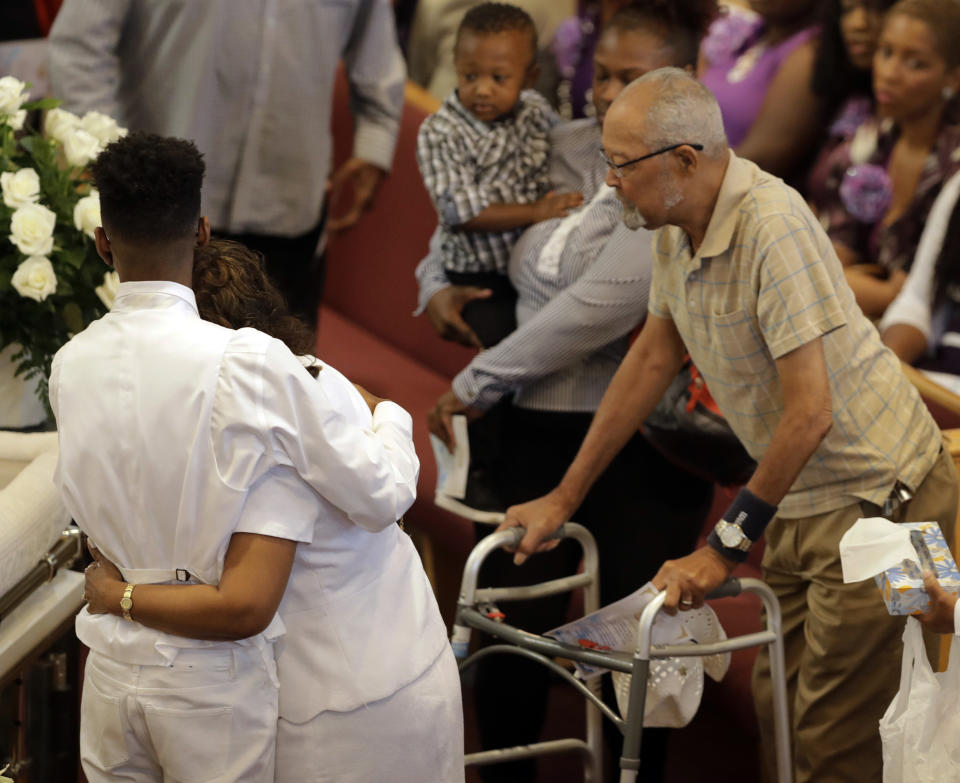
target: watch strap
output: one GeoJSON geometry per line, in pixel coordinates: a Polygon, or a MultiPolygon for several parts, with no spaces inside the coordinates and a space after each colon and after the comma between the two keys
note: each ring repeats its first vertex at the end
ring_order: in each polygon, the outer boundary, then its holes
{"type": "Polygon", "coordinates": [[[127,584],[123,593],[120,604],[121,608],[122,616],[125,620],[132,621],[131,611],[133,608],[133,602],[132,597],[134,586],[133,584],[127,584]]]}

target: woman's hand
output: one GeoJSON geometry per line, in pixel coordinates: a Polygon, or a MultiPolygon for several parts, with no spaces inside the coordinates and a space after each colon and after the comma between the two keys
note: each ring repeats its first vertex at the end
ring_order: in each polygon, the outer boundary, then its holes
{"type": "Polygon", "coordinates": [[[353,385],[361,395],[372,413],[373,413],[377,405],[381,402],[386,401],[385,398],[381,398],[374,395],[358,384],[354,383],[353,385]]]}
{"type": "Polygon", "coordinates": [[[85,577],[84,596],[88,602],[87,611],[92,614],[104,614],[109,613],[120,614],[120,602],[125,585],[122,574],[112,562],[105,558],[98,548],[88,541],[88,548],[95,561],[86,568],[85,577]]]}

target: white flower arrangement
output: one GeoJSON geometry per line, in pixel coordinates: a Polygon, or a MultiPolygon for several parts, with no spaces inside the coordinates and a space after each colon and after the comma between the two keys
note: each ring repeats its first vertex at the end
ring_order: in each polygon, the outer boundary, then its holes
{"type": "Polygon", "coordinates": [[[28,102],[29,85],[10,76],[0,78],[0,285],[0,350],[9,345],[20,346],[13,357],[17,374],[38,379],[41,399],[47,405],[46,384],[53,356],[62,345],[112,306],[118,283],[116,273],[106,267],[97,254],[94,243],[95,230],[100,224],[99,193],[91,185],[87,168],[105,146],[127,132],[106,115],[92,111],[81,117],[56,107],[59,102],[51,99],[28,102]],[[28,111],[46,110],[42,134],[25,126],[28,111]]]}

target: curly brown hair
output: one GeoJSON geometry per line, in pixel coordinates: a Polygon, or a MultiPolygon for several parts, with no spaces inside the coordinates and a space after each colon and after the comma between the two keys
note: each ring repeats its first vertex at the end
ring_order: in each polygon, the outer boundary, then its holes
{"type": "Polygon", "coordinates": [[[307,324],[291,314],[283,297],[267,275],[262,255],[237,242],[223,239],[212,239],[208,244],[195,250],[193,287],[200,316],[206,320],[231,329],[250,327],[257,329],[281,341],[297,356],[312,354],[315,348],[315,338],[307,324]]]}

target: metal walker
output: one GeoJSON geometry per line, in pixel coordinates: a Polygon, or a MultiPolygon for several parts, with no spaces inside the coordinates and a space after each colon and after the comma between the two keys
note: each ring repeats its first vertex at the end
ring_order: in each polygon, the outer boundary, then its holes
{"type": "Polygon", "coordinates": [[[524,528],[514,528],[486,536],[472,551],[465,565],[451,643],[461,672],[490,654],[513,654],[539,662],[565,680],[586,698],[586,737],[545,741],[523,746],[467,754],[466,766],[478,766],[578,750],[584,758],[584,783],[601,783],[601,715],[611,720],[624,735],[623,755],[620,760],[620,783],[635,783],[640,765],[640,747],[650,660],[658,658],[704,656],[764,645],[770,646],[778,783],[792,782],[780,609],[776,597],[765,583],[754,578],[731,579],[707,597],[711,599],[734,596],[746,591],[758,595],[765,609],[766,630],[735,637],[714,644],[651,646],[652,625],[666,598],[663,591],[646,606],[638,623],[636,648],[633,653],[589,650],[530,633],[487,616],[486,607],[500,601],[532,599],[583,588],[586,613],[599,609],[598,558],[596,543],[590,531],[578,524],[568,521],[552,537],[576,539],[583,551],[584,572],[524,587],[476,588],[479,570],[486,557],[497,548],[517,546],[525,533],[524,528]],[[632,675],[627,715],[622,719],[599,698],[599,677],[585,683],[554,661],[555,656],[584,662],[632,675]],[[472,629],[482,631],[503,641],[467,656],[472,629]]]}

